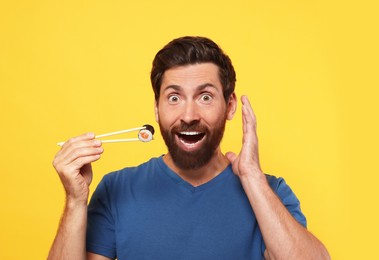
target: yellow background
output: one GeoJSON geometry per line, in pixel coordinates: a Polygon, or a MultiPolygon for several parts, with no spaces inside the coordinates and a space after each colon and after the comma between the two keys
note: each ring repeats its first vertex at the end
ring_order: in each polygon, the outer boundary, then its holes
{"type": "MultiPolygon", "coordinates": [[[[309,229],[324,242],[334,259],[379,259],[377,243],[379,213],[377,209],[378,157],[378,33],[377,4],[373,1],[297,1],[293,0],[251,1],[244,0],[224,1],[215,0],[169,1],[97,1],[8,1],[2,0],[0,4],[0,145],[0,199],[0,259],[45,259],[54,236],[64,204],[63,190],[51,163],[58,148],[55,143],[88,131],[102,133],[136,127],[149,123],[158,128],[153,116],[153,97],[149,80],[152,59],[157,51],[172,38],[185,35],[202,35],[213,39],[232,57],[237,73],[237,95],[248,94],[258,117],[261,162],[265,171],[285,178],[302,202],[302,208],[308,219],[309,229]]],[[[135,143],[106,144],[103,158],[94,164],[95,175],[92,191],[104,174],[125,166],[137,165],[151,157],[165,154],[166,150],[158,130],[153,143],[135,143]]],[[[228,123],[225,138],[222,145],[224,151],[232,150],[238,152],[241,144],[241,111],[234,120],[228,123]]]]}

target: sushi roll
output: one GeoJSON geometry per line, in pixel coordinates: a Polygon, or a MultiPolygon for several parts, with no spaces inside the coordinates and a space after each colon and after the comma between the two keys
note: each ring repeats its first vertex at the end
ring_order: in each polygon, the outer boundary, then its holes
{"type": "Polygon", "coordinates": [[[148,142],[152,140],[153,139],[153,135],[155,131],[154,130],[153,126],[149,125],[144,125],[145,129],[140,130],[138,134],[138,137],[140,141],[144,142],[148,142]]]}

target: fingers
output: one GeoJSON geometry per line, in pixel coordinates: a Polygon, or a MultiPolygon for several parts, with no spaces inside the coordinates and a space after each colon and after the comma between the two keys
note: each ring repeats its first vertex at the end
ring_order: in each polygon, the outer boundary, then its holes
{"type": "Polygon", "coordinates": [[[232,164],[233,170],[236,175],[240,176],[245,176],[258,173],[261,174],[258,152],[258,141],[256,133],[256,118],[247,96],[241,96],[242,108],[243,132],[243,138],[242,147],[240,152],[237,157],[237,155],[231,152],[226,153],[225,155],[232,164]]]}
{"type": "Polygon", "coordinates": [[[225,155],[229,161],[229,162],[233,164],[233,163],[237,157],[235,153],[231,152],[227,152],[225,155]]]}
{"type": "Polygon", "coordinates": [[[248,96],[243,96],[241,97],[242,105],[242,109],[243,129],[243,141],[244,143],[253,144],[253,145],[257,142],[256,129],[256,118],[253,110],[247,97],[248,96]]]}
{"type": "Polygon", "coordinates": [[[98,140],[94,140],[95,135],[92,133],[88,133],[72,138],[63,144],[61,150],[57,154],[53,162],[54,167],[55,167],[59,174],[66,172],[77,171],[81,169],[84,165],[98,160],[103,152],[103,148],[101,146],[101,141],[98,140]]]}
{"type": "Polygon", "coordinates": [[[83,156],[98,154],[98,152],[102,150],[96,148],[101,148],[101,141],[97,140],[94,140],[95,135],[92,133],[87,133],[82,135],[72,138],[65,142],[60,151],[58,152],[56,157],[67,158],[69,163],[73,161],[77,158],[83,156]]]}
{"type": "Polygon", "coordinates": [[[66,191],[67,198],[73,201],[82,203],[87,201],[89,192],[88,186],[90,185],[92,178],[92,170],[91,163],[99,159],[104,150],[101,146],[101,141],[93,139],[96,137],[93,133],[88,133],[72,138],[65,142],[61,149],[54,158],[53,165],[57,172],[66,191]]]}
{"type": "Polygon", "coordinates": [[[252,165],[256,165],[260,169],[259,162],[258,143],[258,139],[256,131],[256,118],[253,110],[247,96],[241,96],[242,106],[243,130],[243,144],[242,151],[245,156],[243,161],[246,165],[247,159],[252,165]]]}
{"type": "Polygon", "coordinates": [[[245,125],[247,126],[246,131],[252,128],[255,129],[256,129],[256,119],[255,114],[249,101],[247,96],[243,96],[241,97],[242,105],[242,112],[243,116],[244,124],[245,125]]]}

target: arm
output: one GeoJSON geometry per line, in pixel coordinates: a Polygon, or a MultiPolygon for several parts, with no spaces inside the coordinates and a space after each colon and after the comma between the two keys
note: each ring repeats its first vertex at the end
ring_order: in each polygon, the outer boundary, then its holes
{"type": "Polygon", "coordinates": [[[71,139],[65,143],[54,159],[53,164],[58,174],[66,192],[66,200],[64,212],[62,216],[58,231],[48,256],[48,259],[75,259],[82,260],[86,259],[99,260],[104,260],[109,259],[99,255],[91,254],[87,255],[85,242],[86,238],[87,210],[87,204],[89,192],[89,186],[92,180],[92,170],[91,163],[99,159],[103,150],[100,141],[94,140],[94,134],[88,133],[71,139]]]}
{"type": "Polygon", "coordinates": [[[330,259],[327,251],[321,242],[296,221],[288,211],[270,187],[265,176],[261,170],[259,162],[258,151],[258,142],[256,132],[256,123],[254,113],[246,96],[242,96],[243,138],[243,143],[241,151],[238,156],[230,152],[226,154],[227,158],[231,161],[234,173],[240,178],[243,188],[256,215],[259,226],[266,246],[266,250],[264,255],[266,259],[330,259]]]}

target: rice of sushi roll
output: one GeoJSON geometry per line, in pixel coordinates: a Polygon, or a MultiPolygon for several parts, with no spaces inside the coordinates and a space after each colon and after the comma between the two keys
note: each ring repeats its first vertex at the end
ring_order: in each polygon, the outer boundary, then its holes
{"type": "Polygon", "coordinates": [[[152,140],[153,139],[154,129],[151,125],[144,125],[145,129],[140,130],[138,134],[138,137],[140,141],[144,142],[148,142],[152,140]]]}

